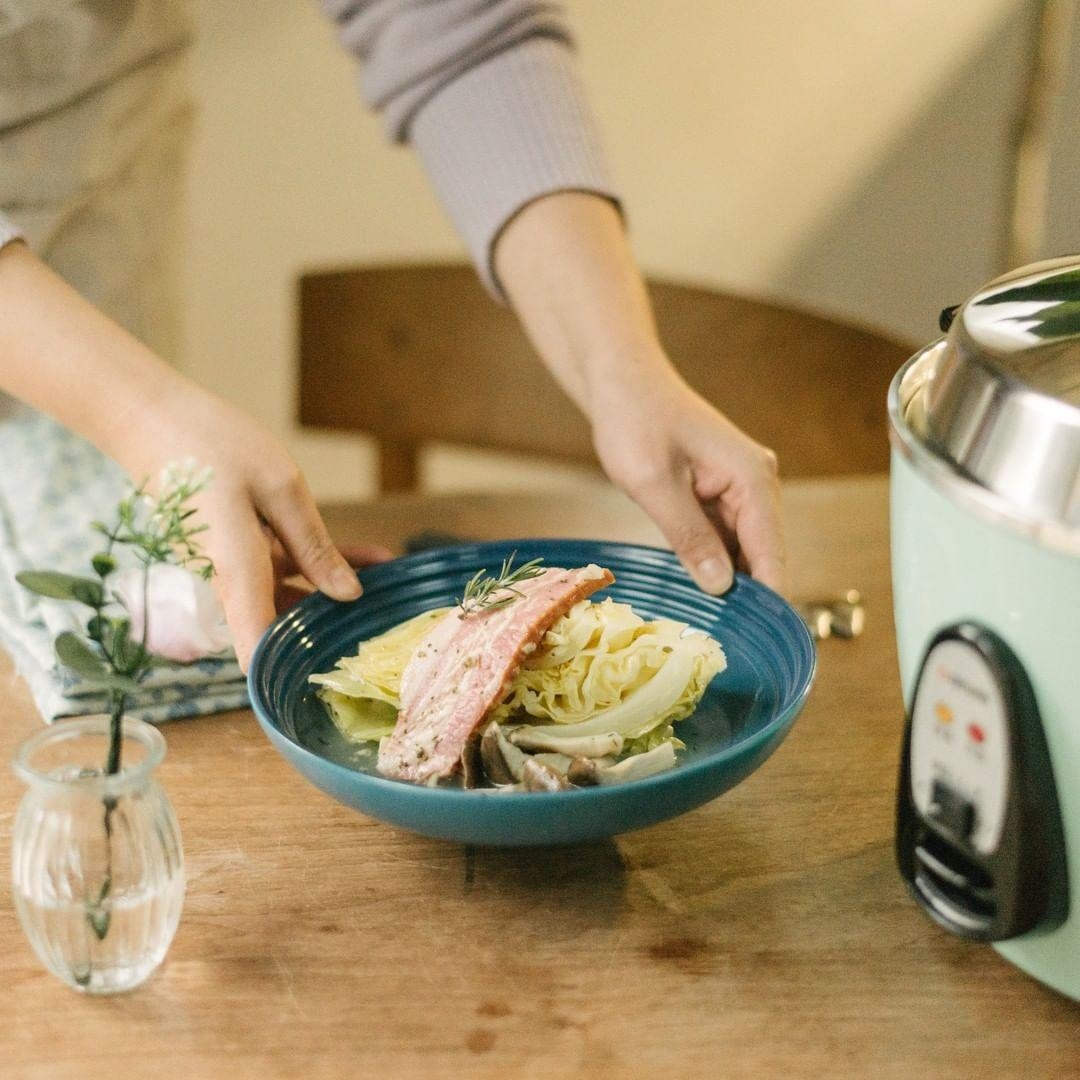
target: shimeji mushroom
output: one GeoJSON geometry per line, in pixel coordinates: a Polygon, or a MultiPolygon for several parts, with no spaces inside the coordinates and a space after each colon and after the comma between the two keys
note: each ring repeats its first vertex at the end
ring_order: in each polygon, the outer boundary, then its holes
{"type": "Polygon", "coordinates": [[[484,772],[489,780],[497,786],[511,785],[522,780],[527,755],[520,749],[510,743],[497,722],[493,721],[485,729],[480,741],[480,755],[484,772]]]}
{"type": "Polygon", "coordinates": [[[630,756],[614,764],[598,769],[599,784],[611,784],[644,778],[666,770],[674,766],[676,762],[674,746],[671,741],[665,741],[648,751],[630,756]]]}
{"type": "Polygon", "coordinates": [[[558,738],[545,736],[537,740],[539,753],[529,755],[521,746],[531,744],[535,740],[519,738],[526,729],[512,729],[509,735],[493,720],[462,757],[466,786],[480,788],[484,777],[494,785],[496,791],[560,791],[572,786],[580,787],[616,784],[646,777],[670,768],[675,764],[675,750],[671,741],[665,741],[648,751],[616,761],[613,755],[623,750],[624,739],[616,734],[562,739],[562,749],[555,749],[558,738]]]}
{"type": "Polygon", "coordinates": [[[675,763],[674,747],[670,741],[665,741],[653,749],[613,763],[602,759],[574,758],[567,771],[567,779],[576,786],[610,785],[646,777],[673,767],[675,763]]]}
{"type": "Polygon", "coordinates": [[[575,736],[562,736],[526,727],[521,727],[510,732],[509,739],[513,744],[527,750],[560,753],[572,757],[595,758],[618,755],[623,749],[624,739],[620,734],[613,732],[575,736]]]}
{"type": "Polygon", "coordinates": [[[523,772],[523,784],[526,791],[555,791],[566,790],[569,785],[566,779],[550,766],[529,756],[525,762],[523,772]]]}

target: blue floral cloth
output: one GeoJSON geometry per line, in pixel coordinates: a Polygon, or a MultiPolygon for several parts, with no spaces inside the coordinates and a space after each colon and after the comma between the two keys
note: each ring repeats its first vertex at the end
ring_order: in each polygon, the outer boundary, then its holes
{"type": "MultiPolygon", "coordinates": [[[[93,520],[112,520],[117,503],[131,486],[123,472],[88,443],[41,414],[16,405],[4,406],[8,412],[0,420],[0,643],[13,657],[18,673],[26,680],[38,708],[48,722],[62,717],[106,711],[106,695],[58,664],[53,649],[54,638],[63,630],[83,630],[88,611],[77,604],[47,599],[28,592],[14,578],[21,569],[56,570],[93,577],[89,558],[100,549],[101,536],[90,527],[93,520]]],[[[144,677],[141,690],[128,696],[128,714],[153,722],[245,707],[248,701],[245,680],[233,655],[190,664],[154,667],[144,677]]]]}

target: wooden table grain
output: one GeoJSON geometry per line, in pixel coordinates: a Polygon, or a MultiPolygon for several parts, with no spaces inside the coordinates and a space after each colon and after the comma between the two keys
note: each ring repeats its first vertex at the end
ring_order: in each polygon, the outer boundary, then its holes
{"type": "MultiPolygon", "coordinates": [[[[818,683],[788,739],[760,770],[724,797],[681,818],[598,844],[539,850],[470,849],[401,832],[338,805],[295,774],[267,742],[248,711],[172,723],[162,779],[182,823],[190,882],[181,926],[166,962],[148,985],[128,995],[103,1000],[78,996],[40,968],[17,924],[6,880],[0,903],[0,1073],[5,1077],[580,1077],[1017,1077],[1080,1076],[1080,1008],[1029,979],[988,949],[940,932],[909,900],[893,866],[892,823],[901,716],[889,590],[886,480],[805,481],[784,488],[794,595],[809,598],[857,586],[867,600],[867,629],[861,639],[821,643],[818,683]]],[[[327,510],[337,535],[398,542],[427,527],[478,538],[547,534],[654,540],[653,527],[622,498],[600,486],[566,495],[389,499],[368,508],[327,510]]],[[[40,724],[22,683],[4,666],[0,737],[5,755],[40,724]]],[[[1,787],[0,812],[5,844],[20,793],[10,777],[1,787]]]]}

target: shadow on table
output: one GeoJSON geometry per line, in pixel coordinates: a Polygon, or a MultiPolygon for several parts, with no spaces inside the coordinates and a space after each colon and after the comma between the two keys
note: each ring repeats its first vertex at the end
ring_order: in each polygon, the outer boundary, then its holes
{"type": "Polygon", "coordinates": [[[512,921],[533,919],[541,915],[551,916],[550,937],[571,939],[586,931],[613,926],[625,904],[624,896],[627,884],[626,866],[617,846],[611,839],[591,843],[554,847],[522,848],[464,847],[463,852],[464,890],[467,900],[479,900],[499,912],[499,917],[512,921]]]}

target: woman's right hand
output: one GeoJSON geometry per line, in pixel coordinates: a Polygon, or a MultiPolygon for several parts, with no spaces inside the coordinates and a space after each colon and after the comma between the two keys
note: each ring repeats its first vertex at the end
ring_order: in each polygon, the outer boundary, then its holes
{"type": "Polygon", "coordinates": [[[128,426],[120,456],[132,476],[155,478],[166,464],[191,459],[214,472],[209,485],[194,498],[199,520],[209,528],[200,537],[203,550],[214,562],[216,583],[241,667],[246,670],[257,641],[278,612],[302,593],[291,582],[299,576],[336,600],[352,600],[362,593],[354,567],[389,559],[392,552],[379,545],[358,545],[342,553],[333,543],[301,471],[286,449],[268,430],[244,412],[187,381],[149,404],[143,416],[128,426]]]}
{"type": "MultiPolygon", "coordinates": [[[[278,440],[251,416],[193,384],[79,295],[19,241],[0,248],[0,387],[80,434],[121,465],[137,483],[146,477],[152,484],[166,465],[190,459],[214,471],[214,479],[196,500],[205,530],[202,546],[215,563],[218,587],[241,666],[246,669],[258,638],[277,613],[275,600],[286,601],[284,582],[297,572],[335,599],[349,600],[361,593],[356,574],[332,542],[298,466],[278,440]]],[[[391,557],[386,548],[371,546],[354,549],[358,565],[391,557]]]]}

